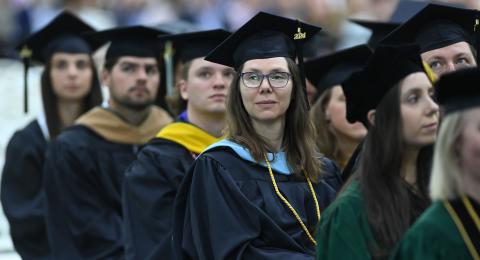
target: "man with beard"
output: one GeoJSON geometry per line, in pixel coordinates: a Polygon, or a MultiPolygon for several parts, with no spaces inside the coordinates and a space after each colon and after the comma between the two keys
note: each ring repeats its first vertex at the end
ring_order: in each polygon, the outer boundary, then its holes
{"type": "Polygon", "coordinates": [[[148,259],[148,255],[155,259],[175,259],[171,254],[171,228],[173,224],[173,208],[175,195],[184,176],[196,156],[211,144],[220,140],[225,124],[225,101],[228,90],[235,73],[232,68],[204,60],[205,56],[230,35],[227,31],[218,29],[163,36],[159,40],[164,41],[171,41],[179,52],[179,58],[183,65],[183,70],[178,85],[182,98],[187,104],[186,110],[180,114],[176,121],[163,128],[138,154],[137,159],[128,168],[125,174],[123,203],[125,230],[125,241],[126,259],[148,259]]]}
{"type": "Polygon", "coordinates": [[[89,40],[99,43],[111,42],[106,54],[104,69],[102,73],[102,82],[110,89],[110,99],[107,107],[96,107],[79,118],[74,126],[66,130],[53,141],[46,155],[44,184],[46,197],[46,215],[48,234],[54,256],[59,259],[124,259],[121,196],[125,169],[134,160],[139,147],[154,137],[163,126],[171,122],[170,116],[163,110],[153,105],[158,89],[160,78],[157,58],[159,54],[155,47],[159,42],[155,39],[161,32],[146,27],[136,26],[99,32],[88,36],[89,40]]]}

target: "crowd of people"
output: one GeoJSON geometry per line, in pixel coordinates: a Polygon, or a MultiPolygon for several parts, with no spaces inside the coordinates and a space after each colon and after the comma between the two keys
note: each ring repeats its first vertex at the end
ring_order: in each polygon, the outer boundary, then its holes
{"type": "Polygon", "coordinates": [[[15,250],[25,259],[480,259],[480,87],[479,53],[480,49],[480,10],[452,5],[402,1],[383,22],[359,20],[354,21],[373,30],[369,42],[325,54],[318,42],[327,37],[317,24],[263,11],[257,12],[232,31],[219,28],[205,30],[189,26],[179,31],[163,26],[122,26],[98,31],[72,12],[65,9],[47,24],[21,41],[16,48],[25,66],[25,85],[27,90],[29,66],[34,62],[45,65],[41,77],[42,111],[38,117],[11,137],[7,148],[1,183],[0,196],[15,250]],[[101,69],[97,68],[92,55],[108,42],[101,69]],[[108,87],[109,98],[102,98],[101,84],[108,87]]]}

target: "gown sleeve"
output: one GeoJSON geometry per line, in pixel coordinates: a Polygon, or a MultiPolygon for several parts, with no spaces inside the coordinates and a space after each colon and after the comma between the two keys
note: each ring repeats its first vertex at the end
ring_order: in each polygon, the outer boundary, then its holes
{"type": "Polygon", "coordinates": [[[125,247],[127,259],[145,259],[158,244],[162,249],[162,253],[165,259],[171,259],[171,241],[171,230],[173,219],[173,203],[179,185],[193,159],[193,155],[189,153],[186,149],[175,144],[170,144],[166,141],[154,141],[142,149],[138,155],[137,160],[132,163],[126,171],[123,194],[123,204],[125,235],[125,247]]]}
{"type": "MultiPolygon", "coordinates": [[[[100,180],[102,165],[106,166],[117,162],[95,158],[94,147],[72,145],[73,140],[63,141],[52,141],[47,153],[44,171],[46,176],[44,184],[46,195],[46,201],[48,234],[55,257],[59,259],[123,259],[123,243],[121,213],[111,208],[116,204],[114,198],[105,195],[109,187],[103,186],[100,180]]],[[[82,142],[82,140],[75,140],[75,142],[82,142]]]]}
{"type": "Polygon", "coordinates": [[[236,185],[228,170],[217,161],[207,156],[201,156],[195,162],[182,183],[179,193],[176,199],[175,206],[173,240],[173,246],[177,259],[198,259],[202,260],[227,259],[314,259],[313,254],[308,254],[296,245],[267,215],[246,198],[236,185]]]}
{"type": "Polygon", "coordinates": [[[43,178],[42,169],[46,142],[41,133],[37,135],[23,130],[14,134],[7,147],[5,162],[2,174],[1,191],[1,200],[4,212],[10,225],[10,233],[16,250],[23,258],[28,259],[34,257],[46,259],[50,254],[44,215],[44,195],[42,187],[43,178]]]}

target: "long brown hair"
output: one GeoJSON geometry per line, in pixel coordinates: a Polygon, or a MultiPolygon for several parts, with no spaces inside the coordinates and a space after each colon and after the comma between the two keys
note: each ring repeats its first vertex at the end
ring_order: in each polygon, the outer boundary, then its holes
{"type": "MultiPolygon", "coordinates": [[[[322,93],[311,108],[310,113],[310,118],[314,124],[317,135],[316,142],[319,151],[326,157],[331,159],[340,164],[349,158],[343,158],[337,143],[335,135],[329,129],[329,122],[326,116],[325,112],[328,104],[329,104],[332,94],[332,90],[333,89],[329,88],[322,93]]],[[[339,165],[343,168],[344,165],[339,165]]]]}
{"type": "Polygon", "coordinates": [[[432,146],[427,146],[421,149],[417,159],[417,190],[413,191],[412,187],[404,181],[400,172],[404,157],[405,145],[402,133],[403,125],[400,112],[400,85],[396,84],[385,96],[376,108],[374,124],[370,125],[368,133],[365,139],[359,168],[354,177],[358,178],[365,203],[368,221],[378,245],[371,245],[370,250],[373,258],[387,258],[396,243],[404,234],[414,221],[429,204],[427,189],[432,156],[432,146]]]}
{"type": "MultiPolygon", "coordinates": [[[[58,98],[54,92],[52,82],[50,75],[51,65],[51,58],[47,63],[43,72],[41,76],[41,89],[44,112],[45,112],[46,120],[49,133],[51,139],[53,139],[60,134],[63,129],[62,123],[58,111],[58,98]]],[[[84,99],[84,104],[82,114],[87,111],[96,106],[100,105],[102,102],[102,95],[98,76],[95,64],[91,56],[89,56],[92,73],[91,90],[84,99]]]]}
{"type": "MultiPolygon", "coordinates": [[[[317,181],[320,176],[320,169],[321,165],[315,150],[315,135],[314,127],[308,116],[308,105],[304,95],[303,86],[297,65],[291,59],[286,58],[289,70],[292,75],[293,86],[291,102],[286,112],[286,119],[283,140],[283,145],[288,164],[296,175],[300,178],[304,178],[303,171],[313,181],[317,181]]],[[[264,160],[264,154],[269,150],[269,146],[265,140],[258,134],[254,130],[251,120],[244,106],[240,92],[240,73],[238,73],[233,80],[227,100],[226,116],[227,122],[226,136],[236,142],[246,147],[251,153],[254,159],[259,162],[264,160]]],[[[243,64],[237,71],[242,72],[243,64]]]]}

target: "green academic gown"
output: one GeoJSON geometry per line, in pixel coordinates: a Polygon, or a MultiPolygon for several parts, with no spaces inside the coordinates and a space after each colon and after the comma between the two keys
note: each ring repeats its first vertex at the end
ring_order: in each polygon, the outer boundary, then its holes
{"type": "Polygon", "coordinates": [[[436,259],[473,259],[467,248],[462,237],[450,215],[442,202],[436,202],[431,205],[406,234],[400,243],[392,259],[419,259],[423,260],[436,259]]]}
{"type": "Polygon", "coordinates": [[[355,180],[322,214],[320,224],[317,233],[317,259],[371,259],[370,253],[369,249],[376,244],[374,237],[368,222],[363,198],[360,189],[359,183],[355,180]]]}

